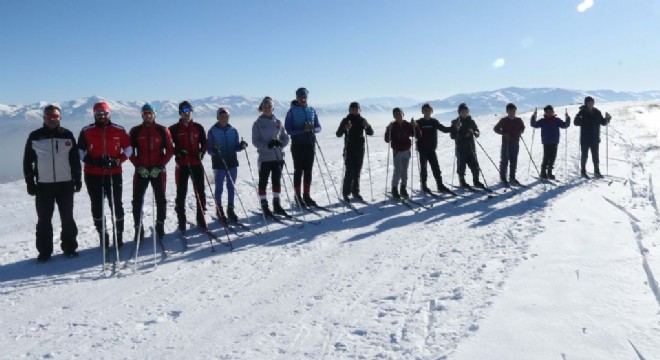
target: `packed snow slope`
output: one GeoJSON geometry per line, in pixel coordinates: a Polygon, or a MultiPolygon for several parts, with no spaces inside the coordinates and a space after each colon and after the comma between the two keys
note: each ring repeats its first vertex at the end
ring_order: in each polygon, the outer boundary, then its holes
{"type": "MultiPolygon", "coordinates": [[[[238,193],[247,212],[239,204],[239,215],[259,233],[229,234],[235,250],[216,244],[214,253],[205,233],[191,229],[190,248],[182,253],[173,206],[174,193],[173,164],[168,167],[168,215],[165,241],[169,257],[154,256],[154,246],[150,239],[141,248],[136,272],[131,265],[114,277],[101,273],[101,255],[85,189],[76,196],[75,215],[79,229],[80,258],[64,259],[58,245],[59,221],[55,215],[55,255],[49,263],[37,264],[34,244],[35,214],[34,199],[27,195],[22,180],[0,185],[0,251],[0,346],[3,359],[27,358],[338,359],[654,359],[660,354],[660,295],[657,279],[660,275],[658,194],[660,106],[652,102],[596,104],[601,109],[614,117],[601,146],[601,171],[609,173],[605,180],[580,180],[578,130],[575,126],[562,133],[556,172],[561,180],[552,185],[541,183],[523,145],[520,150],[518,178],[529,186],[508,192],[497,184],[498,172],[481,148],[477,154],[487,182],[498,194],[490,200],[483,193],[457,198],[429,198],[415,191],[413,199],[432,208],[411,210],[401,204],[383,203],[386,177],[391,176],[391,157],[381,135],[390,118],[365,115],[377,132],[369,141],[369,162],[362,171],[362,195],[373,204],[357,205],[363,215],[335,205],[342,175],[342,140],[333,135],[341,118],[320,118],[324,130],[319,136],[321,170],[316,166],[312,194],[321,205],[331,206],[333,213],[306,214],[304,227],[271,223],[266,227],[253,211],[259,207],[246,157],[240,153],[238,193]]],[[[500,138],[491,130],[498,117],[476,117],[483,135],[478,140],[493,160],[498,163],[500,138]]],[[[453,145],[448,136],[440,133],[438,153],[445,183],[452,183],[453,145]]],[[[125,163],[123,200],[127,215],[125,238],[132,238],[131,198],[133,166],[125,163]]],[[[537,166],[541,159],[540,134],[528,128],[523,137],[537,166]]],[[[149,190],[145,204],[145,222],[151,225],[153,212],[149,190]]],[[[250,121],[231,123],[249,140],[250,121]]],[[[247,148],[252,172],[256,177],[256,150],[247,148]]],[[[227,239],[217,221],[210,226],[221,239],[227,239]]],[[[411,184],[419,190],[417,157],[411,184]]],[[[121,249],[122,263],[129,255],[133,242],[121,249]]],[[[193,215],[194,197],[188,194],[188,214],[193,215]]],[[[567,107],[571,117],[578,111],[576,106],[567,107]]],[[[529,113],[519,114],[528,124],[529,113]]],[[[205,166],[211,179],[210,159],[205,166]]],[[[289,170],[294,170],[287,152],[289,170]]]]}

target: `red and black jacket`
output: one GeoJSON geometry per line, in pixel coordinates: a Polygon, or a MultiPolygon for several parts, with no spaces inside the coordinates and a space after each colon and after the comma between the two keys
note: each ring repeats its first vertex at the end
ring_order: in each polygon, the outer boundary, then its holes
{"type": "Polygon", "coordinates": [[[189,165],[201,165],[200,152],[202,158],[206,151],[206,144],[207,140],[204,128],[201,124],[196,123],[191,120],[186,126],[181,118],[180,119],[177,123],[169,127],[169,129],[174,145],[174,152],[177,165],[185,166],[189,165]],[[182,150],[186,150],[187,155],[183,156],[179,155],[182,150]]]}
{"type": "Polygon", "coordinates": [[[119,159],[120,163],[126,161],[132,152],[130,138],[123,127],[109,121],[104,125],[90,124],[82,129],[78,141],[78,148],[80,152],[80,156],[84,163],[84,174],[99,175],[118,174],[122,172],[122,167],[120,166],[109,169],[104,169],[97,165],[99,160],[106,157],[119,159]]]}
{"type": "Polygon", "coordinates": [[[154,123],[150,125],[141,124],[132,128],[129,134],[131,141],[133,152],[129,159],[136,168],[139,167],[151,168],[156,166],[160,166],[164,167],[170,160],[174,153],[173,142],[169,129],[159,124],[154,123]]]}

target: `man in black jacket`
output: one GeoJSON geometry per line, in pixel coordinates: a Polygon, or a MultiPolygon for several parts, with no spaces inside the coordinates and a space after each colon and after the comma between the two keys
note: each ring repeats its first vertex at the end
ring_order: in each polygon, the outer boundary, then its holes
{"type": "Polygon", "coordinates": [[[465,180],[466,165],[470,168],[473,178],[474,187],[478,188],[485,189],[485,185],[479,181],[480,169],[476,154],[475,142],[475,138],[479,136],[480,132],[475,121],[469,116],[469,109],[465,103],[461,103],[458,108],[459,115],[452,123],[450,137],[454,139],[456,144],[457,172],[461,187],[469,190],[472,188],[465,180]]]}
{"type": "Polygon", "coordinates": [[[360,194],[360,175],[363,162],[365,147],[365,139],[364,134],[371,136],[375,133],[367,120],[360,115],[360,105],[356,102],[352,102],[349,106],[349,115],[342,120],[336,132],[337,137],[345,136],[344,143],[344,153],[345,173],[342,191],[344,201],[350,202],[349,195],[352,194],[354,200],[362,202],[364,201],[360,194]]]}
{"type": "Polygon", "coordinates": [[[55,203],[57,203],[60,215],[62,229],[60,234],[61,248],[65,256],[70,257],[78,256],[77,249],[77,227],[73,216],[74,192],[79,192],[81,188],[81,166],[75,138],[69,130],[60,126],[61,113],[59,108],[53,105],[48,105],[44,110],[43,116],[44,126],[30,133],[25,146],[23,162],[24,175],[28,194],[35,197],[38,220],[36,228],[36,246],[39,254],[37,259],[40,263],[47,261],[51,258],[53,250],[53,235],[52,218],[55,203]]]}
{"type": "Polygon", "coordinates": [[[421,130],[422,134],[421,138],[417,138],[417,150],[419,155],[420,165],[420,178],[422,191],[429,193],[433,192],[427,187],[427,162],[429,163],[439,192],[443,192],[447,193],[451,191],[443,183],[436,152],[437,144],[437,130],[446,133],[451,133],[451,127],[447,127],[439,123],[437,119],[431,117],[433,110],[430,104],[426,103],[421,108],[424,118],[417,120],[417,124],[421,130]]]}
{"type": "Polygon", "coordinates": [[[591,151],[594,170],[594,177],[598,178],[602,177],[599,168],[599,154],[600,132],[600,127],[608,125],[611,119],[610,114],[606,112],[604,118],[600,110],[594,107],[595,101],[591,96],[587,96],[584,101],[584,105],[580,107],[578,114],[574,117],[574,125],[580,127],[581,163],[581,176],[588,179],[589,177],[586,172],[586,165],[589,150],[591,151]]]}

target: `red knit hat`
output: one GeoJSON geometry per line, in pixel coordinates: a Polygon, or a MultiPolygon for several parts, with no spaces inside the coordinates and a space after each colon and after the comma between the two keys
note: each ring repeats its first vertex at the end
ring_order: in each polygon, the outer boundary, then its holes
{"type": "Polygon", "coordinates": [[[99,112],[110,112],[110,108],[108,104],[105,102],[97,102],[93,107],[93,111],[94,113],[99,112]]]}

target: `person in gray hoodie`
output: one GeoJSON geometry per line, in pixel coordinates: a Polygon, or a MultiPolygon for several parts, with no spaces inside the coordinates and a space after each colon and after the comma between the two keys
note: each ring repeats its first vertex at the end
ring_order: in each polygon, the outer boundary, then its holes
{"type": "Polygon", "coordinates": [[[262,210],[265,216],[269,217],[273,217],[273,213],[286,216],[287,214],[281,206],[280,197],[282,170],[284,163],[284,153],[283,148],[289,144],[290,138],[285,130],[281,121],[273,114],[274,103],[271,97],[265,97],[262,101],[258,109],[262,113],[254,123],[252,129],[252,142],[258,153],[258,161],[259,175],[258,192],[261,202],[262,210]],[[268,179],[272,174],[273,212],[269,209],[266,191],[268,183],[268,179]]]}

